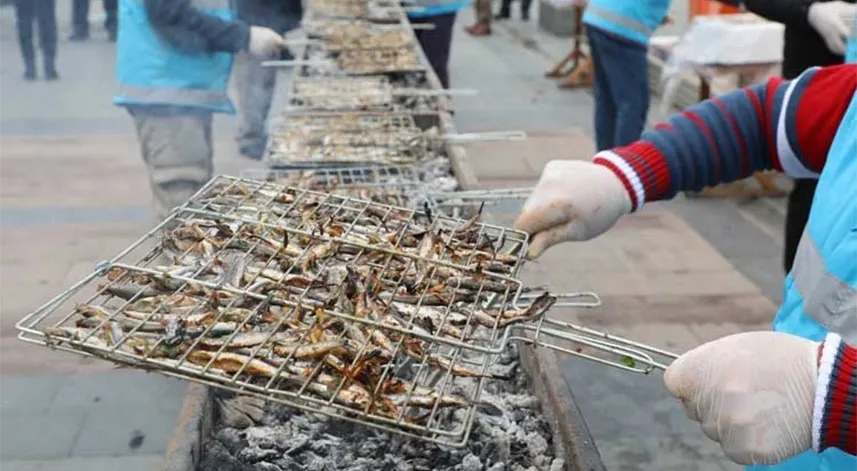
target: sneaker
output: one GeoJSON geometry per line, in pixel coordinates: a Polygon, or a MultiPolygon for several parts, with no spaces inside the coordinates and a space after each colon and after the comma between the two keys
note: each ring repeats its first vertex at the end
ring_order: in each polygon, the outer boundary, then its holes
{"type": "Polygon", "coordinates": [[[24,72],[23,77],[25,81],[34,81],[36,78],[36,72],[35,67],[27,67],[24,72]]]}

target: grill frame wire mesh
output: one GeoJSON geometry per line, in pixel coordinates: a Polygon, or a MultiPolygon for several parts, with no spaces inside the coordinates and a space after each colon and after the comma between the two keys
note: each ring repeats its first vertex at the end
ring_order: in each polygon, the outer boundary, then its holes
{"type": "MultiPolygon", "coordinates": [[[[239,178],[270,182],[282,185],[334,193],[338,195],[347,195],[362,199],[368,194],[373,196],[377,194],[382,203],[385,197],[392,197],[399,200],[388,204],[411,209],[421,209],[427,203],[431,209],[436,211],[437,207],[434,200],[430,198],[426,188],[419,178],[418,171],[412,166],[392,166],[379,165],[375,166],[359,167],[346,166],[330,168],[324,167],[313,169],[244,169],[239,178]],[[355,197],[354,192],[359,193],[355,197]]],[[[377,201],[374,197],[371,201],[377,201]]]]}
{"type": "MultiPolygon", "coordinates": [[[[150,369],[159,369],[168,374],[238,392],[258,395],[303,409],[318,411],[310,405],[321,405],[338,410],[342,407],[329,401],[307,399],[299,396],[289,398],[275,397],[270,392],[270,382],[261,390],[255,385],[237,380],[241,372],[236,373],[226,384],[221,376],[207,375],[205,371],[214,361],[210,362],[199,375],[193,367],[156,360],[130,356],[119,350],[120,342],[107,352],[86,343],[86,338],[76,341],[46,338],[43,333],[33,327],[59,307],[59,305],[97,277],[118,267],[129,272],[146,272],[153,275],[157,272],[150,269],[118,261],[146,239],[150,238],[171,221],[175,222],[176,218],[187,213],[197,214],[200,210],[191,208],[189,204],[175,211],[172,216],[100,270],[80,282],[23,320],[18,325],[22,331],[21,339],[29,342],[49,345],[53,347],[99,357],[122,364],[150,369]],[[295,402],[308,401],[309,405],[295,402]]],[[[358,413],[357,418],[332,414],[331,415],[391,431],[448,445],[459,446],[466,442],[472,423],[473,415],[484,378],[479,378],[472,399],[474,403],[467,408],[464,421],[453,430],[442,430],[439,425],[432,429],[432,421],[438,413],[438,405],[433,408],[427,425],[403,424],[401,415],[394,424],[383,417],[372,416],[370,412],[358,413]]],[[[210,283],[175,274],[172,278],[184,282],[179,291],[193,284],[215,288],[210,283]]],[[[490,355],[481,355],[475,362],[482,365],[480,371],[484,374],[490,362],[490,355]]],[[[441,392],[451,380],[449,373],[453,367],[453,363],[445,376],[438,378],[442,384],[441,392]]],[[[453,347],[453,360],[463,352],[461,347],[453,347]]],[[[144,259],[152,260],[155,256],[150,252],[144,259]]],[[[356,412],[347,408],[343,411],[346,415],[356,412]]],[[[243,296],[252,296],[246,292],[236,290],[243,296]]],[[[424,359],[420,366],[420,372],[426,365],[424,359]]],[[[110,318],[115,319],[119,311],[115,311],[110,318]]],[[[71,318],[73,312],[65,316],[64,321],[71,318]]],[[[123,340],[130,338],[133,330],[123,340]]],[[[352,201],[345,197],[344,202],[352,201]]],[[[429,345],[430,352],[434,345],[429,345]]],[[[254,309],[259,309],[260,303],[254,309]]],[[[249,315],[243,322],[247,322],[249,315]]]]}

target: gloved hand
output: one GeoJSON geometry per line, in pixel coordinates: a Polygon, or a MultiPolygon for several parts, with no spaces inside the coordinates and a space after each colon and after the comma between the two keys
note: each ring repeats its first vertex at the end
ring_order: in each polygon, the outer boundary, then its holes
{"type": "Polygon", "coordinates": [[[729,336],[703,345],[681,356],[665,371],[664,380],[671,393],[682,400],[688,417],[701,423],[702,430],[710,438],[720,443],[725,455],[739,464],[774,464],[809,450],[812,445],[812,422],[814,399],[817,380],[817,355],[818,343],[792,335],[774,332],[749,332],[729,336]]]}
{"type": "Polygon", "coordinates": [[[251,55],[262,58],[270,58],[274,56],[286,47],[286,41],[280,34],[269,28],[255,26],[251,26],[250,31],[250,39],[248,51],[251,55]]]}
{"type": "Polygon", "coordinates": [[[533,258],[540,256],[547,248],[564,241],[581,241],[590,239],[606,231],[623,215],[629,213],[632,208],[631,200],[624,186],[617,176],[608,168],[585,161],[555,160],[547,164],[535,189],[524,206],[522,213],[514,224],[514,228],[530,233],[531,239],[528,257],[533,258]]]}
{"type": "Polygon", "coordinates": [[[846,39],[849,33],[849,28],[847,22],[849,18],[853,18],[857,12],[857,4],[850,4],[840,0],[829,2],[816,2],[811,4],[808,10],[808,20],[810,24],[821,36],[824,40],[829,50],[839,55],[844,55],[846,39]]]}

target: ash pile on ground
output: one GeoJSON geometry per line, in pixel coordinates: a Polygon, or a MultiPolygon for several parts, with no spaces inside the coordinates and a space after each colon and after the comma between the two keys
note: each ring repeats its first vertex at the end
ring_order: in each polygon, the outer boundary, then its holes
{"type": "Polygon", "coordinates": [[[533,396],[525,374],[520,369],[515,351],[511,350],[495,366],[513,379],[487,381],[481,397],[484,402],[496,405],[496,409],[477,411],[469,441],[464,448],[450,448],[385,432],[316,414],[305,413],[282,405],[266,403],[258,424],[242,429],[226,427],[217,417],[213,433],[204,446],[199,469],[207,471],[426,471],[561,471],[565,465],[561,458],[555,458],[550,430],[539,409],[537,398],[533,396]]]}

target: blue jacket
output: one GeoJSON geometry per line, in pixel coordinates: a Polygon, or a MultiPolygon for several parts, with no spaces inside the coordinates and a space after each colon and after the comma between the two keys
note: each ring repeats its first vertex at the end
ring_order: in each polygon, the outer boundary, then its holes
{"type": "Polygon", "coordinates": [[[654,31],[660,26],[667,14],[670,4],[670,0],[590,0],[583,16],[584,24],[638,43],[647,44],[654,31]]]}
{"type": "Polygon", "coordinates": [[[120,0],[119,11],[120,24],[117,49],[117,71],[118,91],[113,100],[119,106],[139,106],[178,107],[217,112],[234,112],[234,108],[226,93],[234,53],[248,48],[249,40],[249,25],[237,20],[237,12],[230,0],[120,0]]]}
{"type": "Polygon", "coordinates": [[[408,12],[408,16],[414,18],[421,18],[435,16],[457,12],[457,11],[470,5],[471,0],[416,0],[407,4],[410,6],[419,6],[423,9],[408,12]]]}

